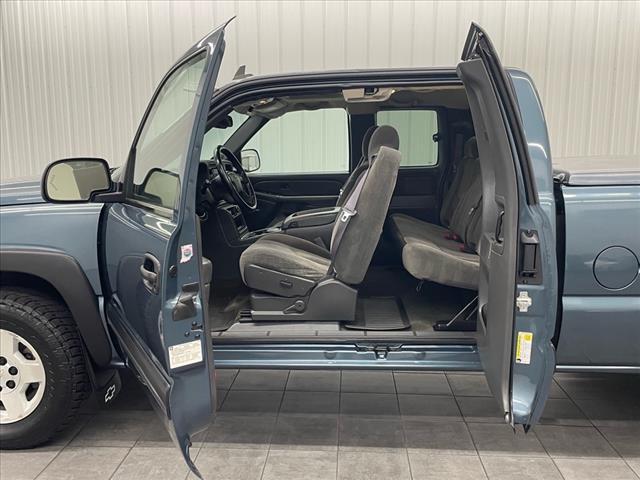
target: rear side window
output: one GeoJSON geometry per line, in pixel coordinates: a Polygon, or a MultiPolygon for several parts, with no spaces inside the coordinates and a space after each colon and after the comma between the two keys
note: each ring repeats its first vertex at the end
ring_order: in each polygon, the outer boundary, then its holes
{"type": "Polygon", "coordinates": [[[271,174],[349,172],[349,141],[347,112],[341,108],[287,112],[281,116],[268,121],[244,147],[246,149],[255,149],[260,155],[260,168],[253,173],[258,174],[271,174]]]}
{"type": "Polygon", "coordinates": [[[400,139],[400,151],[402,155],[401,167],[430,167],[438,164],[438,143],[433,141],[433,135],[438,133],[438,116],[436,111],[432,110],[388,110],[377,112],[376,119],[377,125],[389,125],[394,127],[398,132],[400,139]]]}

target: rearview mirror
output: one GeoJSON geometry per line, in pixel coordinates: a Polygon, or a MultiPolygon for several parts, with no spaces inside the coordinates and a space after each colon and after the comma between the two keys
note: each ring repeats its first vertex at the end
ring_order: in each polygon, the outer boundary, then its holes
{"type": "Polygon", "coordinates": [[[257,150],[253,149],[246,149],[241,151],[241,160],[242,166],[245,172],[248,173],[254,172],[260,169],[261,163],[259,154],[257,150]]]}
{"type": "Polygon", "coordinates": [[[42,184],[42,195],[45,200],[55,203],[71,203],[91,201],[95,194],[112,191],[112,183],[108,164],[105,160],[96,158],[72,158],[55,161],[47,167],[43,175],[42,184]]]}

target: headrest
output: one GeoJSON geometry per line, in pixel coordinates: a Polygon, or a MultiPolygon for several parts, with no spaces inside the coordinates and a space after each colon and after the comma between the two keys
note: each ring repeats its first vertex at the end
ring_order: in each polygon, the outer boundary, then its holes
{"type": "Polygon", "coordinates": [[[476,138],[475,136],[468,139],[465,143],[463,149],[463,153],[464,157],[471,158],[478,158],[479,154],[477,144],[476,138]]]}
{"type": "Polygon", "coordinates": [[[399,149],[399,137],[395,127],[384,125],[378,127],[373,133],[370,140],[368,152],[368,157],[370,161],[377,154],[380,147],[385,146],[397,150],[399,149]]]}
{"type": "Polygon", "coordinates": [[[377,130],[378,127],[374,125],[374,126],[369,127],[366,131],[363,137],[362,144],[362,158],[368,158],[368,155],[369,147],[373,133],[377,130]]]}

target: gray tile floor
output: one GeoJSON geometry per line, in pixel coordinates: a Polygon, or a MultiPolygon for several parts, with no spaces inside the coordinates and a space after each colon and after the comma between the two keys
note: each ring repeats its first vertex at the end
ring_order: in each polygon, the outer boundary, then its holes
{"type": "MultiPolygon", "coordinates": [[[[206,479],[361,479],[487,479],[636,479],[640,479],[640,375],[615,375],[557,374],[542,422],[529,435],[512,431],[503,421],[482,374],[331,371],[226,371],[217,371],[220,411],[212,426],[196,438],[192,450],[197,464],[206,479]]],[[[0,479],[187,479],[191,476],[135,380],[126,377],[123,392],[109,410],[99,410],[90,401],[77,424],[53,443],[33,450],[18,452],[0,451],[0,479]]]]}

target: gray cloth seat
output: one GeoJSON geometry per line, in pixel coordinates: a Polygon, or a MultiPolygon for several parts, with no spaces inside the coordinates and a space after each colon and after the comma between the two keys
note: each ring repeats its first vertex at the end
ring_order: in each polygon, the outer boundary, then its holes
{"type": "Polygon", "coordinates": [[[403,214],[392,215],[392,223],[402,244],[402,262],[406,270],[417,279],[430,281],[451,286],[470,289],[477,289],[479,270],[479,258],[476,253],[465,251],[463,245],[449,236],[450,232],[447,228],[425,222],[403,214]]]}
{"type": "Polygon", "coordinates": [[[442,205],[440,213],[440,220],[442,225],[449,226],[459,204],[462,196],[472,185],[479,175],[479,170],[477,142],[475,137],[472,137],[465,142],[463,149],[463,155],[459,158],[454,159],[453,170],[452,168],[453,177],[448,189],[444,192],[442,205]]]}
{"type": "Polygon", "coordinates": [[[289,275],[305,278],[316,281],[327,275],[331,261],[329,251],[310,241],[285,234],[273,233],[262,237],[243,253],[240,259],[240,270],[244,281],[244,273],[249,264],[277,271],[289,275]]]}
{"type": "Polygon", "coordinates": [[[452,182],[444,197],[440,217],[442,225],[436,225],[402,214],[391,215],[390,224],[393,232],[401,245],[402,263],[406,270],[417,279],[431,281],[452,286],[470,289],[477,289],[479,270],[479,257],[476,253],[481,232],[482,206],[482,184],[478,153],[475,138],[471,138],[465,143],[464,154],[456,166],[452,182]]]}
{"type": "Polygon", "coordinates": [[[397,178],[400,161],[398,134],[392,126],[377,127],[371,138],[368,154],[368,167],[362,171],[347,197],[333,229],[331,248],[327,250],[312,242],[285,234],[267,234],[245,250],[240,259],[240,268],[243,280],[248,287],[281,296],[295,296],[306,295],[316,282],[329,275],[347,285],[357,285],[363,280],[380,237],[397,178]],[[293,284],[286,290],[282,289],[283,282],[293,284]],[[257,270],[261,275],[254,275],[257,270]]]}

